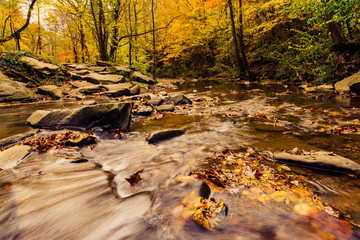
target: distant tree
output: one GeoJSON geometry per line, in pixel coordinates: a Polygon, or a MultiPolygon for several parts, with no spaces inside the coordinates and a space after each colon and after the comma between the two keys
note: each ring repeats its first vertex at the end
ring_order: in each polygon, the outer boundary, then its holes
{"type": "MultiPolygon", "coordinates": [[[[8,36],[0,38],[0,43],[3,43],[13,39],[14,38],[18,40],[20,39],[20,36],[21,32],[25,30],[28,26],[30,22],[31,16],[32,11],[37,0],[32,0],[32,1],[28,9],[26,21],[22,27],[15,31],[11,34],[8,36]]],[[[19,45],[19,43],[17,40],[17,44],[19,45]]],[[[19,46],[18,47],[19,49],[19,46]]]]}

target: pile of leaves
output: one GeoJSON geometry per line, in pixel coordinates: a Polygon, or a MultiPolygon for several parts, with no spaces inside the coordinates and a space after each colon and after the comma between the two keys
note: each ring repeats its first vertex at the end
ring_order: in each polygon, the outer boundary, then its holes
{"type": "MultiPolygon", "coordinates": [[[[211,169],[206,169],[189,173],[191,176],[203,180],[214,191],[226,192],[231,195],[248,198],[259,201],[263,204],[267,204],[271,202],[277,202],[288,205],[295,213],[304,216],[309,216],[312,214],[323,211],[335,217],[356,225],[350,220],[350,216],[342,214],[335,208],[325,204],[314,194],[306,187],[306,176],[298,175],[293,174],[288,166],[284,165],[278,165],[275,169],[264,164],[266,160],[260,155],[250,149],[245,153],[226,152],[215,153],[213,157],[215,162],[219,163],[211,169]]],[[[216,218],[216,214],[221,210],[223,204],[221,200],[217,202],[199,197],[192,193],[185,198],[183,202],[183,216],[188,219],[190,218],[201,226],[209,230],[213,229],[220,220],[216,218]]]]}
{"type": "Polygon", "coordinates": [[[96,137],[92,132],[79,134],[71,131],[66,131],[68,132],[63,132],[39,137],[34,139],[30,139],[22,142],[20,144],[32,146],[35,150],[41,152],[45,152],[51,149],[60,149],[64,147],[81,147],[90,145],[95,143],[96,137]]]}

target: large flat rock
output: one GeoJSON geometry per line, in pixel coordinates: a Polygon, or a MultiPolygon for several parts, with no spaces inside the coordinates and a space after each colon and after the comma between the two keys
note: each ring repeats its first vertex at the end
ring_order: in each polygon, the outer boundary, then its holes
{"type": "Polygon", "coordinates": [[[131,81],[139,82],[142,83],[151,84],[155,84],[158,83],[151,78],[145,75],[139,71],[134,71],[136,72],[133,72],[130,78],[131,81]]]}
{"type": "Polygon", "coordinates": [[[122,76],[114,74],[109,74],[105,75],[97,73],[91,73],[86,75],[80,76],[81,78],[82,79],[91,83],[98,84],[115,84],[123,82],[124,82],[127,80],[122,76]]]}
{"type": "Polygon", "coordinates": [[[109,103],[107,104],[101,104],[93,106],[85,106],[80,108],[55,110],[50,111],[46,110],[39,110],[35,112],[27,119],[27,123],[34,127],[55,129],[65,127],[71,127],[91,128],[97,126],[107,126],[113,128],[121,128],[126,129],[130,126],[132,103],[109,103]]]}
{"type": "Polygon", "coordinates": [[[37,92],[39,94],[41,94],[49,96],[52,98],[58,99],[63,97],[64,95],[64,90],[60,87],[53,85],[46,85],[38,87],[37,92]]]}
{"type": "Polygon", "coordinates": [[[23,145],[21,146],[15,146],[8,149],[2,152],[0,152],[0,168],[3,169],[7,169],[11,168],[15,166],[23,159],[32,151],[32,147],[31,146],[27,146],[23,145]]]}
{"type": "Polygon", "coordinates": [[[359,172],[360,170],[360,164],[357,163],[351,160],[333,153],[331,152],[319,151],[314,152],[304,152],[300,154],[295,154],[283,152],[274,153],[274,158],[283,162],[285,162],[322,169],[323,170],[343,170],[359,172]]]}
{"type": "Polygon", "coordinates": [[[45,70],[53,72],[60,70],[60,67],[56,65],[43,62],[38,60],[34,58],[24,56],[20,59],[25,62],[26,62],[31,65],[34,69],[42,71],[45,70]]]}
{"type": "Polygon", "coordinates": [[[24,83],[16,82],[18,81],[6,80],[0,80],[0,102],[15,101],[31,101],[36,99],[36,96],[34,92],[27,88],[26,87],[24,83]]]}
{"type": "Polygon", "coordinates": [[[336,83],[335,85],[335,89],[339,92],[348,92],[351,90],[360,95],[360,86],[356,86],[359,85],[360,85],[360,72],[357,73],[336,83]]]}

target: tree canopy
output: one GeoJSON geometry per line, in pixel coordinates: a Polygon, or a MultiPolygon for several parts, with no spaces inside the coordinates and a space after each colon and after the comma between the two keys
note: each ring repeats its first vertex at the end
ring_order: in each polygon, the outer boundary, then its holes
{"type": "Polygon", "coordinates": [[[223,77],[238,77],[264,79],[294,79],[312,81],[334,81],[341,77],[347,76],[359,70],[360,66],[360,3],[356,0],[215,0],[45,0],[23,2],[16,0],[2,0],[0,7],[0,42],[4,50],[24,50],[34,52],[61,62],[92,62],[100,60],[129,64],[162,77],[208,77],[212,76],[223,77]]]}

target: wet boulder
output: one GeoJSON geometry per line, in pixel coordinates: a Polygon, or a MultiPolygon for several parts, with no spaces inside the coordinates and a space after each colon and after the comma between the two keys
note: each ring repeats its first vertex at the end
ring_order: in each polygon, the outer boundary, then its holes
{"type": "Polygon", "coordinates": [[[175,96],[171,96],[171,98],[175,105],[190,104],[192,104],[192,101],[184,95],[173,95],[175,96]]]}
{"type": "Polygon", "coordinates": [[[27,88],[25,84],[16,81],[8,80],[0,80],[0,102],[17,101],[31,101],[36,100],[36,96],[34,92],[27,88]]]}
{"type": "Polygon", "coordinates": [[[134,71],[136,72],[133,72],[130,78],[131,81],[139,82],[141,83],[152,84],[156,84],[157,82],[151,78],[145,75],[139,71],[134,71]]]}
{"type": "Polygon", "coordinates": [[[15,146],[8,149],[2,152],[0,152],[0,168],[3,169],[7,169],[11,168],[15,166],[21,161],[32,151],[32,147],[30,146],[23,145],[21,146],[15,146]]]}
{"type": "Polygon", "coordinates": [[[107,104],[101,104],[71,109],[50,110],[39,110],[35,112],[27,119],[27,123],[33,126],[41,128],[57,129],[58,128],[71,127],[90,128],[98,126],[106,126],[110,128],[121,128],[126,129],[130,126],[132,103],[109,103],[107,104]]]}
{"type": "Polygon", "coordinates": [[[37,92],[39,94],[50,96],[51,98],[58,99],[63,97],[64,95],[64,90],[60,87],[53,85],[46,85],[38,87],[37,92]]]}
{"type": "Polygon", "coordinates": [[[350,91],[355,93],[358,95],[360,95],[360,72],[357,73],[336,83],[335,86],[335,90],[338,92],[346,92],[344,93],[350,92],[350,91]]]}
{"type": "Polygon", "coordinates": [[[290,163],[298,165],[307,166],[311,168],[319,168],[323,170],[333,170],[355,172],[360,172],[360,164],[359,164],[344,157],[338,155],[331,152],[321,151],[315,151],[307,152],[303,151],[300,153],[292,153],[282,152],[274,153],[273,158],[279,161],[290,163]]]}
{"type": "Polygon", "coordinates": [[[181,129],[179,130],[167,130],[154,133],[150,134],[146,139],[147,142],[151,144],[157,143],[158,142],[163,141],[179,136],[183,135],[185,132],[186,131],[181,129]]]}

